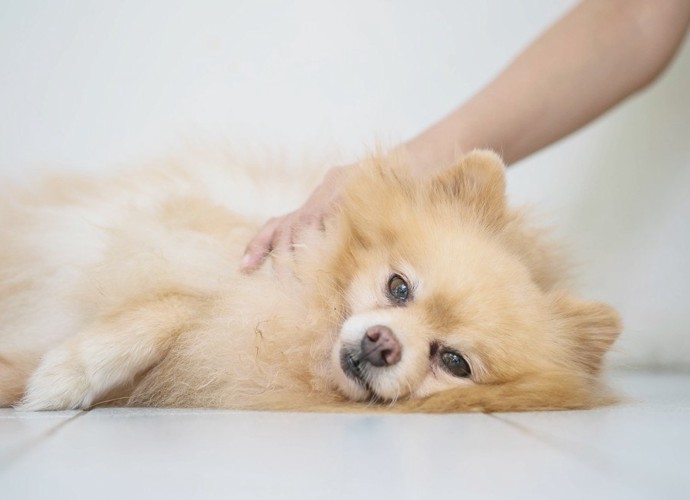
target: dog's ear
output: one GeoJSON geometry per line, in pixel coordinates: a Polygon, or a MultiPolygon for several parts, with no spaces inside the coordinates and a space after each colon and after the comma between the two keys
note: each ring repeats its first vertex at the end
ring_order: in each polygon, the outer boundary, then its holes
{"type": "Polygon", "coordinates": [[[430,187],[430,193],[432,197],[439,201],[443,200],[458,203],[469,208],[485,222],[491,225],[500,221],[504,214],[506,202],[505,195],[505,167],[503,162],[497,154],[488,150],[474,150],[463,158],[459,163],[432,179],[430,187]]]}
{"type": "Polygon", "coordinates": [[[553,303],[556,313],[563,322],[565,329],[564,334],[577,363],[581,365],[591,373],[596,374],[601,368],[604,356],[621,332],[622,324],[619,316],[613,308],[605,304],[598,302],[580,300],[563,294],[558,294],[553,298],[553,303]]]}

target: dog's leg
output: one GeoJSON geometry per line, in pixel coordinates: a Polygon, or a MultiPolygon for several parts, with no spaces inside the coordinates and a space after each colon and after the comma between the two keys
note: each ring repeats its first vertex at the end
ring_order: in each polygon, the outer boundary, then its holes
{"type": "Polygon", "coordinates": [[[21,399],[26,383],[31,373],[36,367],[40,359],[39,355],[31,353],[6,353],[0,354],[0,408],[11,406],[16,403],[21,399]]]}
{"type": "Polygon", "coordinates": [[[103,317],[90,326],[47,353],[29,380],[24,397],[17,409],[24,410],[51,410],[87,408],[108,391],[131,382],[136,375],[156,364],[162,359],[178,335],[189,327],[190,323],[199,311],[199,300],[180,296],[170,296],[156,301],[126,305],[120,308],[121,312],[103,317]]]}

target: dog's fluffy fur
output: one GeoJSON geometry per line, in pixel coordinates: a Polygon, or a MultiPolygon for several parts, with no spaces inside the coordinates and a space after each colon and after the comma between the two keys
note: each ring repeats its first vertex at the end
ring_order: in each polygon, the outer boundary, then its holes
{"type": "Polygon", "coordinates": [[[352,175],[338,210],[326,220],[324,231],[305,231],[291,254],[270,256],[285,272],[276,271],[271,262],[249,276],[238,270],[242,251],[259,226],[213,201],[219,183],[232,181],[232,168],[210,177],[197,165],[166,169],[112,181],[53,181],[39,190],[6,193],[0,205],[0,404],[29,410],[85,408],[95,404],[317,410],[366,408],[424,412],[501,411],[592,407],[612,400],[598,379],[603,356],[621,330],[617,314],[607,305],[575,299],[565,290],[558,260],[538,232],[527,227],[519,213],[506,208],[504,166],[496,154],[478,151],[465,156],[456,166],[430,181],[415,180],[393,159],[373,159],[352,175]],[[385,326],[399,344],[399,362],[380,365],[362,360],[361,341],[370,328],[385,326]],[[454,377],[442,359],[444,351],[463,356],[472,373],[454,377]],[[403,301],[391,296],[388,283],[396,273],[404,279],[410,295],[403,301]]]}

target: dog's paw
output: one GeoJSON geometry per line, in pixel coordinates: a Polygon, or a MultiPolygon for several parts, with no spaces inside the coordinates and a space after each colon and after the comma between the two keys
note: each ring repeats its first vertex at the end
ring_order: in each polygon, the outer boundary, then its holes
{"type": "Polygon", "coordinates": [[[44,358],[28,382],[24,397],[16,409],[23,411],[81,409],[88,408],[93,401],[96,394],[84,369],[77,356],[67,348],[61,347],[49,352],[44,358]]]}

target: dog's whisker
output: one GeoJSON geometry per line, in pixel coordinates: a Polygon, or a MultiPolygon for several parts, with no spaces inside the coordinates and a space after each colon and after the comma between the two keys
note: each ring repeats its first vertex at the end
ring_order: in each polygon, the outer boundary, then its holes
{"type": "Polygon", "coordinates": [[[129,396],[123,396],[121,397],[117,397],[105,400],[99,401],[96,403],[92,404],[89,408],[89,410],[92,409],[109,404],[110,403],[129,400],[129,396]]]}

